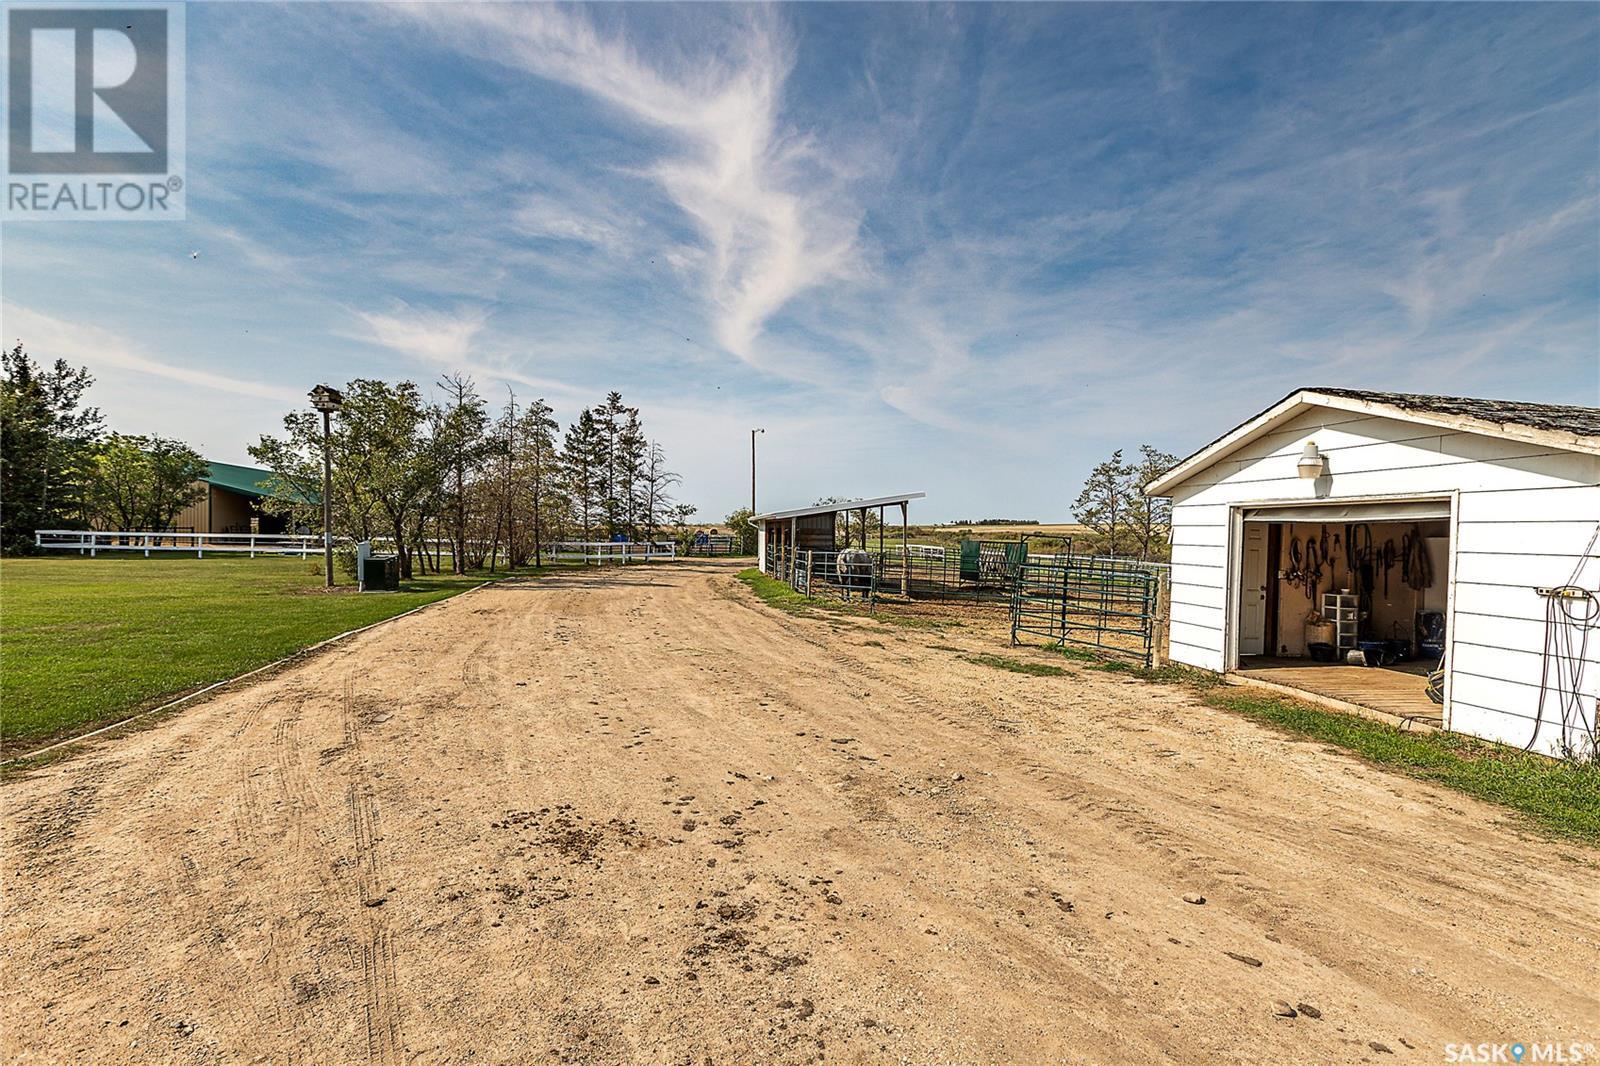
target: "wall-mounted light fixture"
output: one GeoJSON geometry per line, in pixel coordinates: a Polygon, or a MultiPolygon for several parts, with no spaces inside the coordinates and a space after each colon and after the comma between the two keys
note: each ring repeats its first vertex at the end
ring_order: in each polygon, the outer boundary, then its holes
{"type": "Polygon", "coordinates": [[[1301,455],[1297,463],[1298,476],[1303,479],[1313,480],[1322,476],[1326,468],[1326,461],[1314,442],[1308,441],[1304,447],[1301,455]]]}

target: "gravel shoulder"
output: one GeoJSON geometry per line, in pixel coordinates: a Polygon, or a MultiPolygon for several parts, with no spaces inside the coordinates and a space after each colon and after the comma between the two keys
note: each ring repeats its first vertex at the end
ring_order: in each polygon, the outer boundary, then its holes
{"type": "Polygon", "coordinates": [[[986,632],[907,630],[846,617],[789,617],[762,606],[724,563],[683,563],[501,582],[376,629],[270,678],[3,787],[4,1061],[743,1062],[1441,1062],[1446,1042],[1600,1041],[1597,852],[1524,833],[1498,810],[1207,708],[1182,690],[1069,666],[1066,677],[1019,676],[962,658],[1001,647],[986,632]]]}

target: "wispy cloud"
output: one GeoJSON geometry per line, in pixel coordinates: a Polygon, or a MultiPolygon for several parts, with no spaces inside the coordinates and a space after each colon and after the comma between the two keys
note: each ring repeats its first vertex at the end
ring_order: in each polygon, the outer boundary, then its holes
{"type": "Polygon", "coordinates": [[[1600,9],[1592,5],[1280,5],[1242,18],[1230,7],[1046,5],[200,5],[190,17],[190,158],[196,177],[188,227],[6,227],[6,300],[53,321],[27,323],[30,348],[116,369],[116,388],[170,398],[179,430],[209,412],[214,441],[244,433],[243,406],[274,422],[281,402],[326,376],[474,374],[485,393],[546,394],[564,417],[620,386],[683,465],[688,495],[718,514],[745,497],[747,427],[766,424],[762,465],[782,503],[887,487],[929,488],[940,511],[1060,514],[1099,454],[1143,439],[1182,452],[1298,385],[1323,383],[1562,400],[1596,398],[1600,188],[1593,148],[1600,131],[1600,9]]]}
{"type": "Polygon", "coordinates": [[[389,312],[359,311],[357,315],[367,328],[368,339],[407,357],[433,365],[452,366],[466,361],[472,351],[474,339],[483,328],[488,316],[482,308],[464,308],[453,311],[420,310],[401,304],[389,312]]]}
{"type": "MultiPolygon", "coordinates": [[[[707,245],[703,278],[705,296],[714,310],[716,340],[739,358],[758,364],[757,341],[766,322],[799,292],[852,270],[859,215],[823,154],[806,135],[780,126],[782,91],[793,61],[792,49],[770,9],[754,9],[722,26],[717,48],[702,44],[693,55],[647,61],[624,37],[601,32],[583,13],[551,6],[418,5],[405,9],[472,54],[585,90],[628,117],[668,134],[674,146],[664,157],[642,168],[692,221],[707,245]]],[[[547,205],[537,204],[518,218],[548,234],[604,243],[615,238],[616,226],[577,219],[553,219],[547,205]]]]}
{"type": "Polygon", "coordinates": [[[286,403],[300,403],[305,393],[284,386],[211,372],[192,365],[159,360],[144,353],[141,347],[105,329],[67,321],[20,306],[8,303],[0,306],[1,327],[8,337],[20,338],[31,352],[49,359],[63,358],[72,363],[89,365],[94,368],[112,366],[203,389],[286,403]]]}

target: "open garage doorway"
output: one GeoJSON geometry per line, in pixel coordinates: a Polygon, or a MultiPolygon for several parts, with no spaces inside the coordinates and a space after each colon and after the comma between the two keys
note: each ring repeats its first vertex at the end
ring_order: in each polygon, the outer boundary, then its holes
{"type": "Polygon", "coordinates": [[[1237,672],[1242,676],[1405,719],[1442,725],[1444,651],[1449,615],[1450,501],[1439,500],[1244,508],[1238,554],[1237,672]]]}

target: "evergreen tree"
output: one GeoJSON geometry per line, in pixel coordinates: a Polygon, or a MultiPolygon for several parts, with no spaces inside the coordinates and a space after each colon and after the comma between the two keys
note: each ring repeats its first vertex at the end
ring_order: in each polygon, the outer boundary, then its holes
{"type": "Polygon", "coordinates": [[[627,504],[623,497],[623,473],[624,455],[622,441],[630,410],[623,404],[620,392],[611,391],[604,402],[594,408],[591,415],[596,433],[599,490],[598,497],[599,516],[608,539],[626,531],[627,504]]]}
{"type": "Polygon", "coordinates": [[[457,374],[446,375],[439,383],[446,396],[446,403],[434,413],[432,436],[438,466],[448,472],[448,481],[441,486],[441,503],[449,510],[452,521],[452,552],[454,573],[466,573],[469,557],[468,536],[469,486],[490,456],[494,444],[487,438],[488,418],[485,402],[477,392],[473,379],[457,374]]]}
{"type": "Polygon", "coordinates": [[[628,408],[616,442],[616,455],[613,463],[617,479],[617,494],[621,504],[623,530],[630,540],[640,540],[642,518],[647,502],[647,492],[644,480],[649,459],[649,443],[645,437],[637,408],[628,408]]]}
{"type": "Polygon", "coordinates": [[[0,381],[0,548],[7,553],[31,549],[36,529],[81,525],[85,520],[83,495],[92,460],[92,447],[103,429],[99,409],[82,405],[83,395],[94,381],[85,368],[74,368],[59,358],[48,371],[34,362],[20,343],[0,354],[4,374],[0,381]]]}
{"type": "Polygon", "coordinates": [[[529,404],[521,419],[519,435],[520,451],[518,460],[524,471],[523,483],[531,505],[531,528],[535,566],[542,565],[542,551],[564,503],[560,462],[556,442],[559,423],[553,418],[553,410],[541,397],[529,404]]]}
{"type": "Polygon", "coordinates": [[[607,494],[607,472],[608,452],[605,435],[593,412],[586,409],[568,429],[564,437],[561,459],[565,484],[585,541],[593,540],[596,524],[603,519],[603,509],[607,494]]]}
{"type": "Polygon", "coordinates": [[[522,447],[519,438],[521,423],[514,391],[508,390],[508,399],[493,427],[494,458],[487,495],[493,501],[494,525],[490,560],[492,570],[503,531],[508,564],[512,568],[519,566],[527,559],[526,529],[519,529],[518,514],[522,500],[522,466],[518,459],[522,447]]]}

